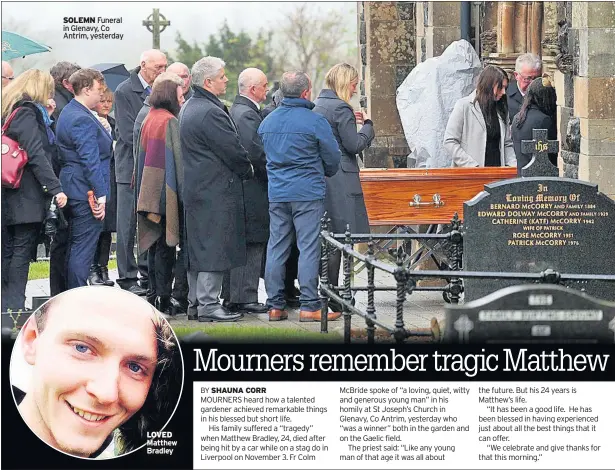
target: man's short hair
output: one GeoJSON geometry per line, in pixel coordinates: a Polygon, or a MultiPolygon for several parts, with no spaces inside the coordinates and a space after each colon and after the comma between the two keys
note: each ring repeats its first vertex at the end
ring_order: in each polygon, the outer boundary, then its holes
{"type": "Polygon", "coordinates": [[[77,95],[84,89],[89,87],[93,87],[95,80],[102,84],[100,85],[105,85],[105,81],[104,77],[100,71],[92,69],[80,69],[71,75],[69,81],[72,86],[74,90],[74,94],[77,95]]]}
{"type": "Polygon", "coordinates": [[[262,78],[264,74],[260,69],[254,68],[247,68],[240,73],[238,77],[238,91],[240,92],[244,91],[248,89],[252,86],[259,85],[262,78]]]}
{"type": "Polygon", "coordinates": [[[65,61],[61,61],[56,64],[50,69],[50,73],[54,80],[56,86],[61,86],[64,80],[69,80],[72,74],[81,69],[82,67],[74,63],[69,62],[65,61]]]}
{"type": "Polygon", "coordinates": [[[152,86],[152,90],[158,86],[160,86],[160,82],[169,81],[174,83],[178,86],[183,86],[183,80],[175,73],[166,71],[160,74],[154,81],[152,86]]]}
{"type": "Polygon", "coordinates": [[[299,71],[288,71],[283,74],[280,84],[280,89],[285,98],[299,98],[302,93],[310,88],[310,83],[308,75],[306,73],[299,71]]]}
{"type": "Polygon", "coordinates": [[[226,64],[222,59],[212,56],[208,56],[201,59],[194,64],[191,71],[193,83],[201,87],[202,87],[206,79],[212,79],[216,77],[222,68],[224,68],[226,64]]]}
{"type": "Polygon", "coordinates": [[[139,63],[146,62],[146,63],[157,58],[159,58],[163,56],[166,57],[165,53],[157,49],[152,49],[145,51],[141,54],[139,63]]]}
{"type": "Polygon", "coordinates": [[[540,58],[536,55],[531,53],[526,53],[519,56],[516,60],[515,67],[515,71],[520,73],[522,68],[524,64],[529,66],[534,70],[538,70],[542,68],[542,62],[540,58]]]}
{"type": "MultiPolygon", "coordinates": [[[[172,415],[179,400],[183,378],[179,348],[174,333],[166,320],[152,306],[152,324],[155,334],[157,346],[157,355],[156,368],[148,394],[144,403],[140,410],[118,428],[115,438],[118,449],[118,454],[124,454],[138,448],[146,442],[148,431],[163,429],[172,415]]],[[[35,312],[34,317],[39,334],[44,330],[47,318],[57,300],[53,298],[48,301],[35,312]]]]}
{"type": "MultiPolygon", "coordinates": [[[[167,67],[167,72],[171,71],[168,69],[180,68],[190,74],[190,70],[186,64],[179,62],[175,62],[173,63],[167,67]]],[[[180,75],[177,72],[172,72],[177,74],[180,75]]]]}

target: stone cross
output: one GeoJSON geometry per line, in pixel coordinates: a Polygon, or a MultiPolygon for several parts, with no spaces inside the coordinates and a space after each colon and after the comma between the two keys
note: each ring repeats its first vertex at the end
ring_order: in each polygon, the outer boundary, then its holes
{"type": "Polygon", "coordinates": [[[147,20],[143,20],[143,25],[152,33],[153,37],[153,49],[160,49],[160,33],[164,31],[171,23],[163,15],[159,13],[159,9],[155,8],[152,14],[148,16],[147,20]]]}
{"type": "Polygon", "coordinates": [[[469,334],[473,328],[474,324],[467,315],[463,314],[455,321],[454,326],[455,330],[459,332],[459,343],[468,343],[469,338],[469,334]]]}
{"type": "Polygon", "coordinates": [[[532,154],[533,157],[529,164],[524,167],[521,171],[523,177],[541,177],[558,176],[559,174],[557,166],[553,165],[548,158],[548,153],[553,153],[557,154],[559,150],[559,142],[556,140],[548,140],[548,131],[545,129],[533,129],[533,140],[522,140],[521,151],[526,154],[532,154]]]}

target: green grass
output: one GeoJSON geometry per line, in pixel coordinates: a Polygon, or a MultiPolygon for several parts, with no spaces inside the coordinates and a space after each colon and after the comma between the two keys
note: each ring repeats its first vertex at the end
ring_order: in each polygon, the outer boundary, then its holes
{"type": "Polygon", "coordinates": [[[238,342],[343,342],[343,337],[335,332],[331,332],[324,334],[291,328],[284,328],[253,326],[232,326],[226,325],[214,324],[210,326],[203,325],[198,327],[174,326],[173,328],[176,334],[180,339],[185,336],[197,332],[202,332],[216,340],[238,342]]]}
{"type": "MultiPolygon", "coordinates": [[[[49,274],[50,270],[48,261],[40,261],[36,262],[30,263],[28,279],[29,281],[33,280],[49,278],[49,274]]],[[[117,261],[114,259],[109,261],[108,267],[109,271],[117,268],[117,261]]]]}

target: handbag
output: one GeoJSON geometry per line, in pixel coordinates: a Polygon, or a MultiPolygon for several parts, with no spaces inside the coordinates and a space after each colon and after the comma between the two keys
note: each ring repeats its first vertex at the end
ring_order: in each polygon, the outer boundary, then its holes
{"type": "Polygon", "coordinates": [[[28,163],[28,156],[26,151],[20,147],[19,143],[5,134],[11,122],[16,114],[21,108],[17,108],[11,114],[2,127],[1,144],[1,172],[2,188],[19,189],[25,165],[28,163]]]}

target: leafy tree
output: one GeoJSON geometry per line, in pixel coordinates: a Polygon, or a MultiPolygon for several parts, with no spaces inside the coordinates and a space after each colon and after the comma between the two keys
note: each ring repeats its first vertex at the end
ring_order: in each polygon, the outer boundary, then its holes
{"type": "Polygon", "coordinates": [[[169,63],[179,62],[186,64],[190,69],[194,63],[204,56],[202,49],[195,40],[191,46],[186,40],[183,39],[179,31],[176,36],[176,41],[177,45],[176,50],[176,57],[174,58],[169,54],[167,53],[169,63]]]}
{"type": "Polygon", "coordinates": [[[270,81],[276,79],[280,72],[280,68],[277,64],[272,48],[273,32],[261,30],[254,39],[242,29],[239,33],[232,32],[226,20],[216,35],[211,34],[206,43],[199,45],[196,41],[191,45],[178,33],[176,39],[177,47],[176,58],[169,57],[169,63],[176,61],[182,62],[191,68],[194,63],[204,56],[214,56],[222,59],[226,62],[225,71],[229,79],[227,89],[226,98],[232,100],[238,90],[237,81],[239,73],[246,68],[251,67],[259,68],[268,76],[270,81]]]}
{"type": "Polygon", "coordinates": [[[226,97],[230,99],[237,93],[237,80],[240,72],[246,68],[253,67],[261,69],[271,81],[276,78],[279,70],[276,66],[275,56],[272,50],[272,32],[261,30],[257,35],[256,39],[252,39],[249,34],[242,30],[237,34],[230,30],[226,20],[216,35],[210,35],[209,40],[205,47],[205,54],[222,58],[226,64],[225,70],[229,80],[226,97]]]}

